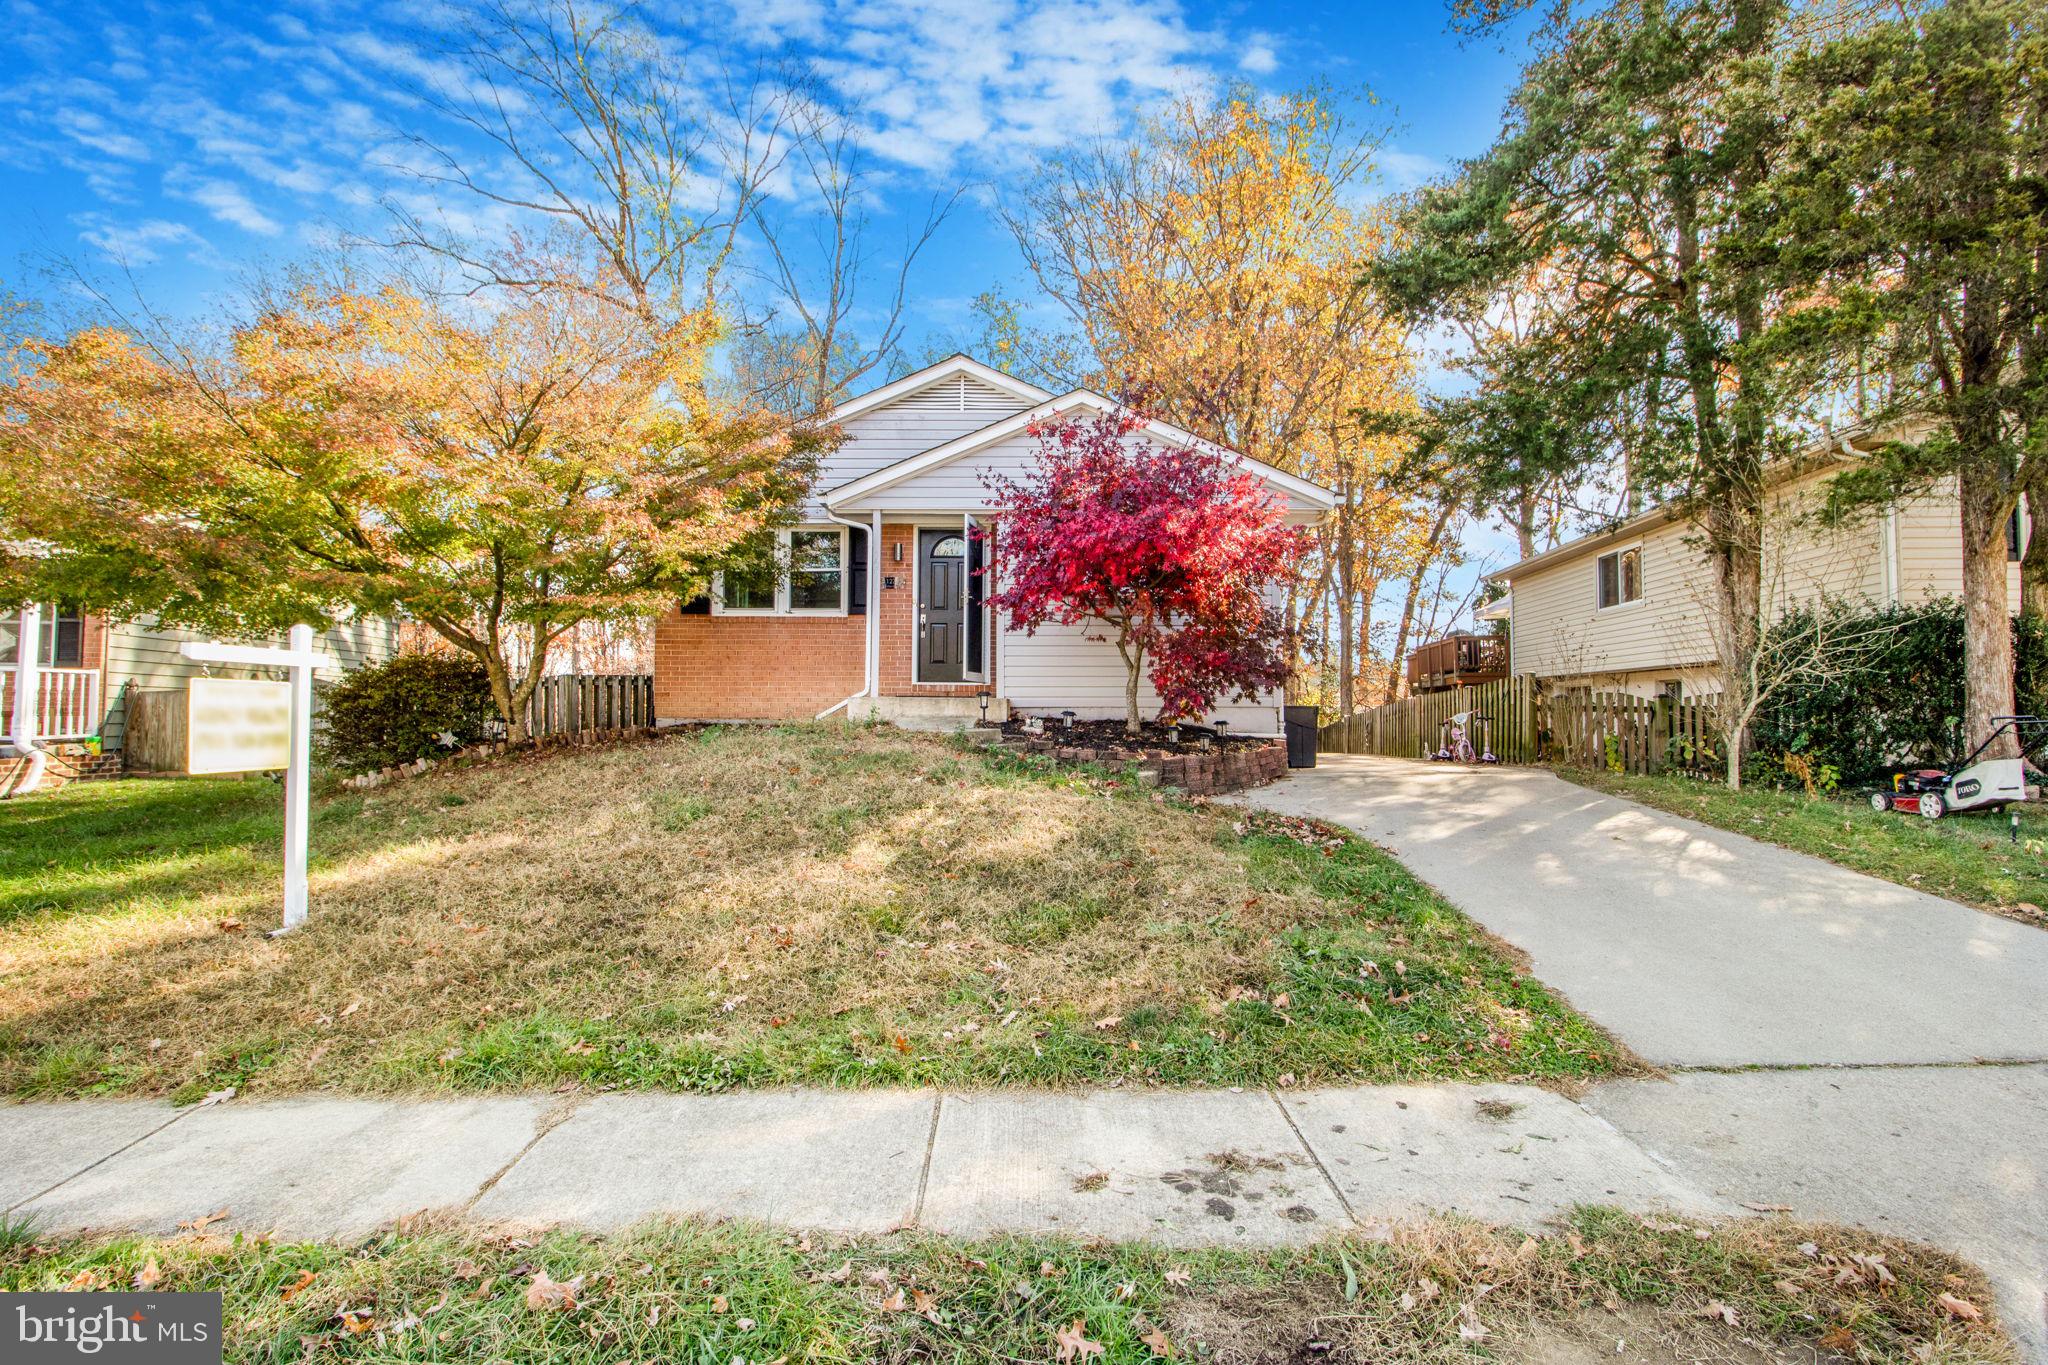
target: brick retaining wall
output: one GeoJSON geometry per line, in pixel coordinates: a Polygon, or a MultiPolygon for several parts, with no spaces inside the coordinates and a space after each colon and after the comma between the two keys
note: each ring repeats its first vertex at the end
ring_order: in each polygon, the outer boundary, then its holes
{"type": "MultiPolygon", "coordinates": [[[[1185,790],[1192,795],[1207,795],[1234,791],[1265,785],[1287,775],[1287,754],[1285,740],[1275,739],[1249,744],[1233,744],[1224,750],[1173,754],[1162,750],[1148,750],[1138,764],[1142,779],[1185,790]]],[[[1010,751],[1039,753],[1068,764],[1127,762],[1128,758],[1113,750],[1061,745],[1055,739],[1007,739],[999,746],[1010,751]]]]}

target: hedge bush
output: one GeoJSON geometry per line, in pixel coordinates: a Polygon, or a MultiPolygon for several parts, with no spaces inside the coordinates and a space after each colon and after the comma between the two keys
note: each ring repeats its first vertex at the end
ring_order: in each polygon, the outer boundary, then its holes
{"type": "Polygon", "coordinates": [[[480,740],[497,714],[483,665],[475,660],[444,654],[407,654],[353,673],[323,694],[323,724],[317,747],[323,761],[347,771],[365,771],[450,752],[440,737],[447,732],[463,745],[480,740]]]}
{"type": "MultiPolygon", "coordinates": [[[[1836,768],[1845,783],[1878,779],[1888,767],[1910,762],[1955,763],[1967,753],[1962,745],[1964,698],[1962,607],[1951,599],[1920,606],[1895,606],[1879,612],[1850,613],[1835,607],[1831,631],[1876,629],[1883,641],[1834,677],[1789,683],[1767,706],[1753,727],[1754,746],[1766,755],[1792,754],[1836,768]]],[[[2017,710],[2040,715],[2048,704],[2048,635],[2037,621],[2014,618],[2017,710]]],[[[1813,607],[1787,619],[1780,629],[1811,629],[1813,607]]]]}

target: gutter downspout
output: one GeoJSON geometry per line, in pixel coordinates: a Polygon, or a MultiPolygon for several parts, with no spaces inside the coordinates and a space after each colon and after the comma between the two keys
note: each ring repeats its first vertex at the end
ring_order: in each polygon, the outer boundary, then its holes
{"type": "Polygon", "coordinates": [[[9,796],[27,795],[38,789],[49,760],[38,742],[39,694],[40,604],[30,602],[20,609],[18,621],[17,656],[14,697],[8,743],[0,749],[0,756],[27,759],[25,775],[9,796]]]}
{"type": "Polygon", "coordinates": [[[866,606],[863,636],[864,646],[863,685],[861,689],[817,714],[813,719],[822,720],[843,709],[849,709],[854,702],[864,697],[878,695],[878,678],[876,665],[879,606],[876,589],[881,535],[881,512],[874,512],[872,534],[866,525],[839,515],[828,507],[824,511],[829,520],[868,535],[866,577],[866,606]]]}
{"type": "MultiPolygon", "coordinates": [[[[1898,508],[1896,500],[1886,502],[1882,524],[1881,567],[1885,602],[1887,606],[1899,606],[1901,595],[1898,532],[1898,508]]],[[[1861,458],[1862,452],[1854,448],[1848,436],[1838,437],[1837,448],[1840,454],[1853,460],[1861,458]]]]}

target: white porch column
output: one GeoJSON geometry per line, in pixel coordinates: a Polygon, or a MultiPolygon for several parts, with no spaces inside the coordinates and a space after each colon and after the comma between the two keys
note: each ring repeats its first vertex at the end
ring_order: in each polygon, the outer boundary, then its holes
{"type": "Polygon", "coordinates": [[[9,734],[12,747],[18,752],[27,753],[36,750],[39,727],[39,680],[41,608],[36,602],[23,605],[19,613],[16,658],[15,688],[9,734]]]}

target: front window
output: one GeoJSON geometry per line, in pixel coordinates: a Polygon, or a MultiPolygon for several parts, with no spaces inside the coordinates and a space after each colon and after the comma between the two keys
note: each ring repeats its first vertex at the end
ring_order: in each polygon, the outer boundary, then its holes
{"type": "Polygon", "coordinates": [[[728,572],[722,576],[722,602],[727,610],[750,611],[773,611],[776,606],[776,585],[773,570],[765,568],[742,572],[728,572]]]}
{"type": "Polygon", "coordinates": [[[1596,586],[1598,608],[1603,609],[1637,601],[1641,596],[1641,547],[1632,547],[1601,556],[1597,561],[1596,586]]]}
{"type": "Polygon", "coordinates": [[[716,599],[722,613],[791,613],[836,614],[846,612],[846,534],[840,529],[800,529],[777,532],[775,551],[776,567],[765,566],[753,571],[729,571],[719,575],[716,599]]]}
{"type": "Polygon", "coordinates": [[[843,534],[836,530],[826,531],[797,531],[790,533],[789,606],[791,610],[840,610],[842,605],[843,565],[843,534]]]}

